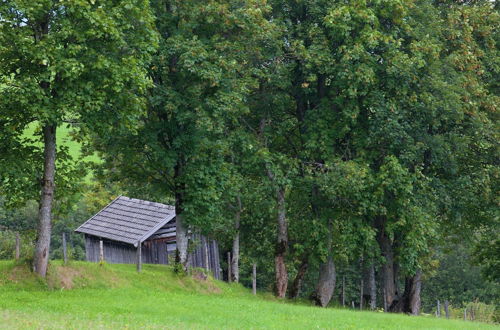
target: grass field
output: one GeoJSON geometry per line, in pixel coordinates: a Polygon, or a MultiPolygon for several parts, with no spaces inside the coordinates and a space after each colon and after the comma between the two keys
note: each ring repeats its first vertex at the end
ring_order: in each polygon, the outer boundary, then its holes
{"type": "Polygon", "coordinates": [[[174,274],[169,267],[157,265],[145,265],[142,273],[136,273],[133,265],[102,265],[75,261],[64,267],[58,262],[52,262],[47,280],[42,280],[31,273],[25,265],[17,265],[11,261],[0,261],[0,328],[132,328],[233,329],[246,328],[293,329],[495,329],[492,325],[460,321],[438,319],[431,317],[414,317],[374,312],[363,312],[329,308],[323,309],[311,306],[281,302],[266,294],[254,296],[246,289],[236,284],[229,285],[222,282],[174,274]]]}
{"type": "MultiPolygon", "coordinates": [[[[67,148],[68,154],[75,160],[79,160],[82,155],[82,148],[81,143],[76,141],[72,139],[71,134],[75,134],[75,131],[67,125],[62,125],[57,128],[56,136],[58,148],[63,147],[67,148]]],[[[31,142],[37,146],[42,146],[42,142],[39,141],[40,137],[35,137],[35,135],[39,135],[40,128],[38,123],[34,122],[29,125],[23,132],[23,136],[37,142],[31,142]]],[[[89,162],[98,163],[103,162],[95,152],[93,155],[87,156],[83,158],[84,161],[89,162]]],[[[85,183],[90,183],[92,180],[92,171],[89,171],[87,175],[84,179],[85,183]]]]}
{"type": "MultiPolygon", "coordinates": [[[[68,152],[70,156],[76,159],[81,156],[81,146],[79,142],[74,141],[71,137],[72,129],[66,125],[62,125],[57,128],[57,135],[56,133],[57,141],[58,146],[64,146],[68,148],[68,152]]],[[[29,138],[33,138],[38,130],[40,130],[38,123],[32,123],[24,130],[23,135],[29,138]]],[[[99,161],[99,158],[95,155],[90,157],[86,157],[86,160],[91,161],[99,161]]],[[[38,145],[42,145],[41,141],[38,145]]]]}

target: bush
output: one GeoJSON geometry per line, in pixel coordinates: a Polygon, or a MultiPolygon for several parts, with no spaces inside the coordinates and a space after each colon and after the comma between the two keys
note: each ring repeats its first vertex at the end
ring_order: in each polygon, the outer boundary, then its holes
{"type": "Polygon", "coordinates": [[[495,305],[491,305],[483,303],[478,301],[474,302],[470,302],[463,305],[466,306],[462,308],[454,308],[450,306],[449,310],[450,312],[450,318],[455,319],[464,319],[464,314],[465,308],[467,309],[466,319],[470,321],[476,321],[490,323],[499,323],[500,319],[499,311],[497,310],[495,305]]]}
{"type": "MultiPolygon", "coordinates": [[[[0,230],[0,259],[15,259],[15,250],[16,234],[14,231],[6,230],[0,230]]],[[[32,259],[34,252],[34,246],[33,239],[30,234],[20,234],[20,258],[25,259],[32,259]]]]}

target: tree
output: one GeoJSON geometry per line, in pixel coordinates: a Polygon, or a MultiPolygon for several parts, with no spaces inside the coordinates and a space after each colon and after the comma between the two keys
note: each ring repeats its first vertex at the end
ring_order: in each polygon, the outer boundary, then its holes
{"type": "MultiPolygon", "coordinates": [[[[177,245],[181,264],[187,267],[188,226],[193,226],[207,234],[212,234],[228,223],[228,218],[233,222],[234,216],[228,216],[224,192],[231,180],[230,145],[228,138],[231,123],[248,110],[246,100],[251,90],[256,87],[256,80],[259,73],[258,65],[263,59],[267,41],[274,32],[269,22],[264,16],[268,9],[264,1],[215,1],[208,4],[204,1],[162,1],[152,1],[156,17],[156,27],[161,37],[160,46],[149,69],[149,73],[154,85],[149,92],[147,112],[132,129],[116,126],[116,130],[112,135],[96,137],[96,144],[105,152],[108,168],[117,169],[135,191],[142,196],[156,196],[157,200],[174,200],[176,205],[177,245]]],[[[111,177],[113,172],[109,171],[107,175],[111,177]]]]}
{"type": "MultiPolygon", "coordinates": [[[[61,176],[56,174],[57,159],[65,159],[64,152],[57,148],[57,130],[63,123],[78,123],[75,129],[103,130],[106,116],[127,116],[139,110],[142,102],[139,95],[148,83],[144,73],[144,65],[155,44],[155,33],[151,26],[151,17],[147,1],[130,0],[119,4],[112,1],[59,1],[43,0],[31,2],[13,0],[1,2],[0,9],[0,108],[2,119],[8,126],[16,141],[21,141],[24,129],[29,125],[37,124],[41,126],[42,147],[24,155],[27,163],[36,162],[38,168],[42,167],[41,192],[39,201],[38,232],[34,268],[42,276],[46,276],[49,254],[52,213],[56,183],[61,176]]],[[[31,177],[29,181],[36,182],[37,178],[31,177]]]]}

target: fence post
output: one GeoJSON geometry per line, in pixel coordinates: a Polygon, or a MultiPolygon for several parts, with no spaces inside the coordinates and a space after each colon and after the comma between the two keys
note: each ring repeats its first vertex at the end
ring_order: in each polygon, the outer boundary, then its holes
{"type": "Polygon", "coordinates": [[[464,321],[468,320],[467,319],[467,308],[464,308],[464,321]]]}
{"type": "Polygon", "coordinates": [[[441,316],[440,306],[440,302],[441,301],[437,300],[437,305],[436,316],[439,317],[441,316]]]}
{"type": "Polygon", "coordinates": [[[204,239],[204,243],[203,245],[204,249],[205,259],[204,257],[205,268],[207,271],[207,273],[210,269],[209,260],[209,248],[208,250],[209,239],[205,237],[204,239]]]}
{"type": "Polygon", "coordinates": [[[100,239],[99,244],[99,261],[101,265],[104,261],[104,256],[103,245],[103,241],[104,240],[100,239]]]}
{"type": "Polygon", "coordinates": [[[256,270],[256,263],[253,263],[252,270],[252,292],[255,296],[256,294],[256,275],[257,277],[256,270]]]}
{"type": "Polygon", "coordinates": [[[137,272],[141,272],[142,268],[142,245],[140,241],[138,241],[137,248],[137,261],[136,259],[137,265],[137,272]]]}
{"type": "Polygon", "coordinates": [[[64,265],[66,265],[68,260],[67,259],[67,253],[66,236],[64,232],[62,234],[62,241],[63,253],[63,257],[64,265]]]}
{"type": "Polygon", "coordinates": [[[444,304],[445,314],[447,319],[449,319],[449,301],[447,300],[445,300],[444,304]]]}
{"type": "Polygon", "coordinates": [[[16,236],[15,241],[16,239],[15,252],[15,259],[17,262],[20,258],[20,236],[18,232],[16,232],[16,236]]]}

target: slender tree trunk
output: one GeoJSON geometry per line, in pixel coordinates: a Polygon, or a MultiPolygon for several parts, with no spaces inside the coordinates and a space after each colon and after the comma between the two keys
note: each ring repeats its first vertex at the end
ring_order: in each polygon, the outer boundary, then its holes
{"type": "Polygon", "coordinates": [[[335,287],[336,279],[336,272],[334,263],[333,259],[332,246],[332,241],[333,229],[331,220],[329,220],[328,227],[328,254],[327,261],[320,266],[320,274],[316,290],[315,296],[316,304],[322,307],[326,307],[330,301],[333,295],[335,287]]]}
{"type": "Polygon", "coordinates": [[[370,309],[375,311],[376,307],[376,284],[375,271],[375,267],[373,263],[371,263],[369,270],[369,280],[370,300],[370,309]]]}
{"type": "Polygon", "coordinates": [[[241,200],[240,196],[237,196],[237,211],[235,215],[235,235],[233,239],[232,252],[232,256],[231,265],[232,271],[231,271],[233,282],[239,282],[239,266],[240,244],[240,228],[241,206],[241,200]]]}
{"type": "MultiPolygon", "coordinates": [[[[392,248],[390,246],[388,250],[384,250],[385,258],[385,262],[382,267],[383,284],[385,289],[385,295],[386,303],[390,311],[392,305],[397,299],[397,294],[395,282],[396,280],[394,274],[394,268],[392,248]]],[[[387,246],[384,248],[388,248],[387,246]]]]}
{"type": "Polygon", "coordinates": [[[252,292],[255,296],[256,294],[256,286],[257,288],[256,279],[257,276],[256,271],[256,263],[253,263],[252,268],[252,292]]]}
{"type": "Polygon", "coordinates": [[[277,189],[277,205],[278,213],[277,217],[278,231],[278,237],[275,252],[275,277],[276,275],[275,289],[277,297],[284,298],[286,294],[288,282],[288,275],[285,262],[285,259],[288,247],[288,227],[286,219],[285,190],[283,186],[277,189]]]}
{"type": "Polygon", "coordinates": [[[309,265],[309,253],[305,252],[307,253],[304,253],[301,259],[301,263],[297,272],[297,274],[294,280],[290,289],[289,295],[290,299],[294,299],[298,297],[299,296],[301,287],[309,265]]]}
{"type": "Polygon", "coordinates": [[[228,272],[227,276],[229,284],[231,281],[232,283],[231,264],[231,252],[227,252],[227,259],[228,269],[227,267],[228,272]]]}
{"type": "Polygon", "coordinates": [[[182,182],[182,176],[184,168],[184,163],[180,158],[175,166],[174,177],[175,182],[176,216],[176,248],[178,252],[179,262],[183,266],[184,270],[187,270],[188,257],[187,253],[188,245],[188,231],[184,221],[183,210],[183,203],[184,185],[182,182]]]}
{"type": "Polygon", "coordinates": [[[360,283],[360,303],[359,307],[361,311],[363,309],[364,295],[364,279],[362,275],[360,283]]]}
{"type": "MultiPolygon", "coordinates": [[[[187,264],[187,254],[188,242],[187,229],[185,226],[183,217],[182,213],[180,214],[176,212],[176,248],[178,251],[179,257],[179,261],[183,266],[186,270],[187,264]]],[[[175,205],[178,205],[177,201],[175,205]]],[[[178,208],[176,206],[176,211],[178,208]]]]}
{"type": "Polygon", "coordinates": [[[345,306],[345,276],[343,276],[342,279],[342,296],[341,298],[342,306],[345,306]]]}
{"type": "Polygon", "coordinates": [[[414,276],[412,278],[411,283],[412,281],[412,286],[410,291],[409,304],[409,311],[407,311],[413,315],[418,315],[420,314],[421,302],[420,294],[421,290],[421,272],[419,269],[414,276]]]}
{"type": "Polygon", "coordinates": [[[36,245],[34,265],[34,269],[40,276],[45,277],[47,272],[51,234],[51,228],[52,206],[54,198],[55,186],[55,171],[56,149],[56,126],[47,124],[43,127],[44,147],[44,167],[41,196],[39,206],[37,240],[36,245]]]}
{"type": "Polygon", "coordinates": [[[361,276],[360,283],[360,301],[359,306],[360,310],[362,310],[364,306],[365,285],[365,268],[364,257],[362,254],[360,261],[360,272],[361,276]]]}
{"type": "Polygon", "coordinates": [[[391,310],[391,306],[396,299],[397,301],[397,292],[395,272],[394,265],[394,256],[393,247],[390,239],[385,231],[385,221],[386,221],[384,217],[377,217],[376,222],[378,231],[377,238],[382,254],[385,260],[382,265],[382,280],[385,293],[384,297],[386,306],[391,310]]]}

